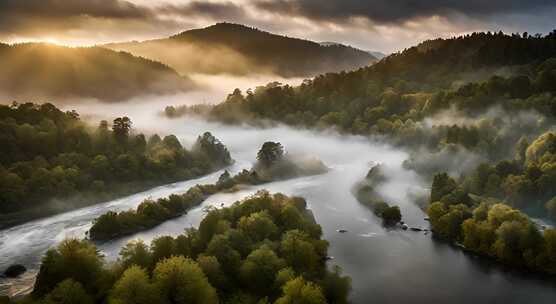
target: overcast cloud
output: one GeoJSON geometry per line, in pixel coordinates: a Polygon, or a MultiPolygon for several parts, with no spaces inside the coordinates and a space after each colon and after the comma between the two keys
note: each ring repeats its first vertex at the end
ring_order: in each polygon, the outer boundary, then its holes
{"type": "Polygon", "coordinates": [[[184,30],[205,26],[224,21],[241,23],[277,33],[320,41],[335,41],[353,45],[360,48],[390,52],[408,47],[425,39],[451,36],[475,31],[538,32],[549,32],[556,26],[556,0],[468,0],[464,1],[448,0],[233,0],[190,1],[164,0],[158,1],[132,0],[0,0],[0,41],[13,42],[40,40],[73,45],[90,44],[129,40],[140,40],[168,36],[184,30]]]}

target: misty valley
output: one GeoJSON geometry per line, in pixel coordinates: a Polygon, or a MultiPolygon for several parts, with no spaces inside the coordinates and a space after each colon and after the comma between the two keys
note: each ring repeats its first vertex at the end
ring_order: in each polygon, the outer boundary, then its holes
{"type": "MultiPolygon", "coordinates": [[[[387,55],[336,43],[294,38],[235,23],[226,22],[141,41],[130,39],[76,46],[33,41],[0,44],[0,301],[6,303],[168,303],[320,304],[325,303],[556,303],[556,31],[540,34],[476,31],[445,38],[429,39],[387,55]]],[[[300,3],[289,14],[304,8],[300,3]]]]}

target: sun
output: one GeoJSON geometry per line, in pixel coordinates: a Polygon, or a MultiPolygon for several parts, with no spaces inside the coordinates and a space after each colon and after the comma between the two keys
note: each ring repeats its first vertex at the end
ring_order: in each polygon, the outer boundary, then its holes
{"type": "Polygon", "coordinates": [[[39,40],[39,41],[51,44],[62,45],[64,45],[64,43],[63,43],[59,40],[57,38],[47,37],[48,38],[40,39],[39,40]]]}
{"type": "Polygon", "coordinates": [[[36,42],[45,43],[63,46],[70,46],[69,44],[57,38],[51,37],[47,37],[33,38],[33,39],[26,37],[15,37],[7,40],[7,43],[12,44],[16,44],[30,42],[36,42]]]}

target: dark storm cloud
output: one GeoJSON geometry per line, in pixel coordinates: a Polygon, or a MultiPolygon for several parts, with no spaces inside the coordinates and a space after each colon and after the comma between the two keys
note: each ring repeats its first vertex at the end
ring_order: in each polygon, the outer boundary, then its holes
{"type": "Polygon", "coordinates": [[[426,39],[451,36],[472,31],[495,30],[512,31],[547,32],[553,29],[556,12],[556,0],[205,0],[0,0],[0,42],[49,41],[73,45],[88,45],[119,41],[151,39],[173,35],[184,30],[206,26],[223,21],[241,23],[277,33],[319,41],[336,41],[360,47],[390,52],[401,49],[426,39]],[[441,18],[426,18],[439,15],[441,18]]]}
{"type": "Polygon", "coordinates": [[[156,9],[157,13],[161,13],[192,17],[198,17],[200,16],[207,17],[218,20],[235,19],[245,17],[245,12],[242,7],[232,2],[210,2],[194,1],[187,4],[179,6],[180,5],[167,5],[156,9]]]}
{"type": "Polygon", "coordinates": [[[146,9],[126,1],[114,0],[73,0],[69,1],[57,0],[0,0],[0,18],[7,18],[12,19],[16,17],[29,18],[33,17],[50,18],[67,18],[89,16],[89,17],[122,19],[133,18],[145,18],[151,13],[146,9]]]}
{"type": "Polygon", "coordinates": [[[123,21],[144,20],[153,18],[153,13],[147,9],[126,1],[114,0],[73,0],[69,1],[57,0],[0,0],[0,33],[9,34],[22,34],[37,33],[55,30],[70,30],[78,28],[85,20],[98,19],[117,21],[123,21]]]}
{"type": "Polygon", "coordinates": [[[211,2],[195,1],[177,5],[169,4],[149,6],[144,6],[123,0],[0,0],[0,34],[23,35],[39,35],[43,33],[62,32],[76,30],[87,30],[94,31],[97,24],[102,29],[112,28],[117,29],[124,24],[132,24],[143,31],[146,27],[157,28],[167,28],[172,27],[179,28],[180,22],[173,19],[174,17],[211,18],[216,20],[234,18],[239,19],[245,16],[241,7],[231,2],[211,2]]]}
{"type": "Polygon", "coordinates": [[[429,17],[437,15],[444,16],[459,14],[474,18],[488,17],[495,15],[529,13],[547,8],[556,8],[556,1],[552,0],[365,0],[258,0],[256,4],[258,8],[274,13],[308,17],[308,18],[334,22],[345,20],[355,17],[362,17],[378,23],[395,23],[407,21],[423,17],[429,17]]]}

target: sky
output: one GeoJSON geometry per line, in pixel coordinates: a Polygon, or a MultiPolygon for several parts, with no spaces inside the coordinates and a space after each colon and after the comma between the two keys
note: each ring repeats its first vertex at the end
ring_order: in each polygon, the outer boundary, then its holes
{"type": "Polygon", "coordinates": [[[42,41],[75,46],[134,40],[143,40],[164,37],[190,29],[208,26],[218,22],[231,22],[244,24],[279,34],[322,42],[337,42],[347,44],[363,49],[390,53],[409,47],[427,39],[450,37],[477,31],[527,32],[531,34],[549,32],[556,28],[556,0],[332,0],[213,0],[207,1],[189,0],[0,0],[0,41],[11,43],[31,41],[42,41]]]}

